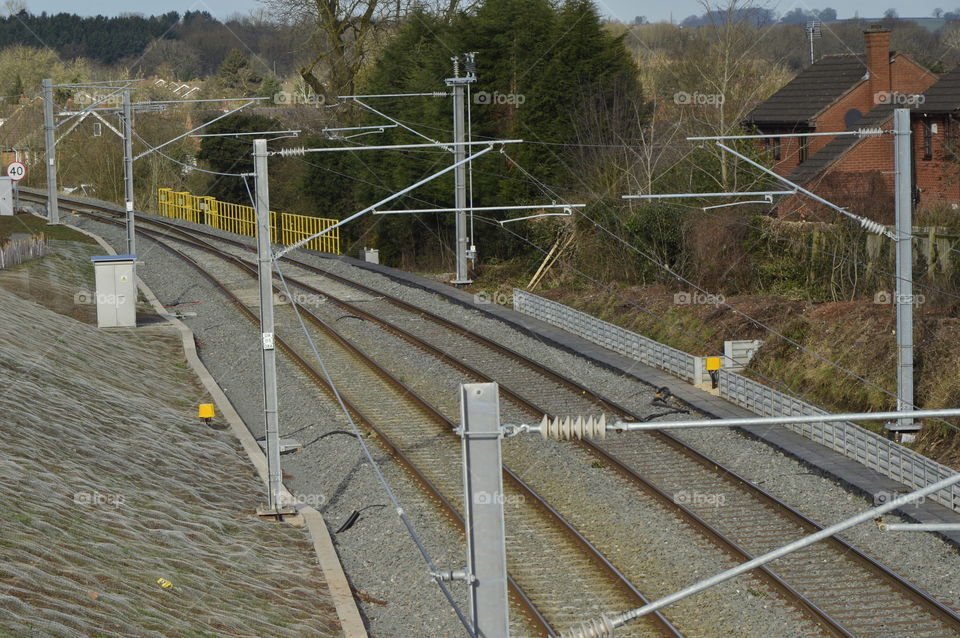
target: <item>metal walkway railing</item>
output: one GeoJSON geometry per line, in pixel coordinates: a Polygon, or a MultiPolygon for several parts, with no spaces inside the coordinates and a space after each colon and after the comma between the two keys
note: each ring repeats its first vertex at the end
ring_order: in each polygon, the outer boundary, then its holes
{"type": "MultiPolygon", "coordinates": [[[[170,218],[181,219],[242,235],[256,237],[256,216],[254,207],[220,201],[210,196],[195,196],[188,192],[176,192],[168,188],[159,188],[157,195],[157,210],[160,215],[170,218]]],[[[285,213],[271,212],[271,241],[278,244],[289,245],[318,233],[336,224],[338,220],[285,213]]],[[[340,255],[340,228],[336,229],[305,244],[304,248],[340,255]]]]}

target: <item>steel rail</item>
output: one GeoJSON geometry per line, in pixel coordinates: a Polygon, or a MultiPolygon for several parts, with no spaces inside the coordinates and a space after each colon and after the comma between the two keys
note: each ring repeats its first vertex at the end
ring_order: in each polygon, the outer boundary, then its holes
{"type": "MultiPolygon", "coordinates": [[[[523,493],[528,500],[552,519],[580,546],[593,562],[606,572],[637,600],[648,605],[649,599],[641,592],[582,534],[545,500],[508,468],[503,467],[508,480],[523,493]]],[[[306,309],[301,307],[305,317],[326,332],[346,349],[361,359],[384,380],[400,389],[424,410],[431,414],[453,441],[458,441],[454,432],[456,425],[408,386],[378,364],[324,321],[306,309]]],[[[362,423],[376,432],[392,454],[396,455],[404,467],[410,470],[441,504],[446,511],[463,525],[463,520],[456,509],[388,436],[383,430],[379,428],[352,403],[347,403],[349,409],[362,423]]],[[[194,260],[161,241],[154,232],[138,228],[137,230],[169,251],[182,258],[225,294],[252,321],[256,321],[256,315],[219,281],[194,260]]],[[[185,242],[195,248],[209,252],[236,265],[252,276],[256,276],[255,265],[209,245],[198,242],[180,227],[164,228],[187,236],[174,240],[185,242]]],[[[536,625],[548,635],[555,635],[555,631],[515,580],[511,576],[512,592],[516,600],[536,625]]],[[[311,377],[329,391],[329,386],[319,373],[289,346],[287,342],[277,336],[277,343],[292,360],[311,377]]],[[[683,636],[661,613],[653,621],[663,634],[678,637],[683,636]]],[[[117,221],[99,218],[119,225],[117,221]]],[[[282,292],[276,285],[275,290],[282,292]]]]}
{"type": "MultiPolygon", "coordinates": [[[[285,257],[292,264],[385,299],[389,303],[413,312],[473,340],[496,350],[581,394],[586,393],[597,406],[626,418],[640,420],[638,416],[620,405],[594,393],[584,386],[531,360],[523,355],[413,305],[315,266],[285,257]]],[[[780,512],[807,530],[816,531],[823,527],[768,492],[665,432],[658,432],[658,436],[679,452],[692,458],[730,483],[743,487],[760,498],[776,506],[780,512]]],[[[888,581],[926,610],[953,627],[960,627],[960,619],[954,611],[840,538],[830,538],[834,545],[853,556],[880,577],[888,581]]],[[[675,502],[666,494],[613,454],[587,440],[584,445],[608,461],[621,473],[642,484],[647,492],[655,495],[658,500],[680,511],[684,519],[713,538],[720,546],[734,554],[747,558],[750,554],[715,530],[693,512],[675,502]]],[[[348,303],[352,313],[361,313],[389,330],[441,358],[447,363],[481,380],[491,380],[488,376],[387,322],[348,303]]],[[[816,606],[772,572],[764,575],[764,579],[789,598],[796,601],[807,614],[818,617],[834,635],[851,635],[816,606]]],[[[500,387],[512,399],[535,414],[544,414],[542,410],[510,389],[500,387]]],[[[191,233],[199,234],[249,250],[249,246],[242,242],[191,229],[191,233]]],[[[332,296],[287,277],[287,281],[337,302],[332,296]]],[[[159,221],[155,218],[145,216],[144,220],[183,230],[182,226],[159,221]]],[[[92,204],[79,200],[85,207],[92,204]]]]}

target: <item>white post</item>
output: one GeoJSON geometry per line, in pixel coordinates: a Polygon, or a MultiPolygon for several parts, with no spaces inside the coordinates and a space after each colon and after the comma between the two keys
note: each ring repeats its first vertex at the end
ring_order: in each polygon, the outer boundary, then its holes
{"type": "MultiPolygon", "coordinates": [[[[913,359],[913,302],[912,269],[913,265],[912,250],[912,168],[910,114],[910,109],[894,109],[895,176],[896,244],[896,332],[898,357],[897,378],[897,411],[913,410],[914,396],[913,359]]],[[[913,420],[905,417],[897,422],[901,428],[912,426],[913,420]]]]}
{"type": "Polygon", "coordinates": [[[458,165],[454,173],[455,189],[455,197],[454,206],[457,210],[455,220],[455,246],[456,274],[452,283],[462,285],[473,282],[469,279],[467,254],[468,248],[467,226],[466,167],[463,161],[465,157],[465,85],[474,81],[476,77],[469,73],[464,77],[459,76],[458,58],[454,57],[454,77],[446,80],[447,85],[453,89],[453,115],[454,151],[454,163],[458,165]]]}
{"type": "Polygon", "coordinates": [[[268,166],[266,139],[254,139],[253,146],[255,185],[255,197],[257,224],[258,272],[260,300],[260,318],[261,324],[265,430],[268,476],[269,510],[260,514],[282,514],[280,501],[282,486],[278,425],[278,401],[276,367],[276,356],[274,340],[274,325],[272,275],[272,255],[270,237],[268,166]]]}
{"type": "Polygon", "coordinates": [[[486,638],[506,638],[509,634],[509,622],[501,450],[501,433],[499,412],[498,385],[494,383],[476,383],[460,385],[466,535],[467,539],[467,575],[469,579],[471,620],[477,635],[486,638]]]}
{"type": "Polygon", "coordinates": [[[60,224],[59,213],[59,206],[57,192],[57,181],[55,155],[56,151],[55,128],[52,79],[42,79],[42,86],[46,159],[46,167],[48,202],[48,224],[55,225],[60,224]]]}
{"type": "Polygon", "coordinates": [[[133,129],[130,90],[123,91],[124,149],[125,204],[126,218],[127,248],[127,254],[136,254],[135,222],[134,211],[133,157],[132,148],[132,141],[133,129]]]}

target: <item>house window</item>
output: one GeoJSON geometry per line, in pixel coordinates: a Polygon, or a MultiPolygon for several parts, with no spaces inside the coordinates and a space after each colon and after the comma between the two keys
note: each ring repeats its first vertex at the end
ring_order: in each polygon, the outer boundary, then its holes
{"type": "Polygon", "coordinates": [[[933,156],[933,126],[929,120],[923,120],[922,124],[923,128],[923,160],[932,160],[933,156]]]}
{"type": "Polygon", "coordinates": [[[770,146],[772,150],[773,159],[776,161],[780,161],[782,157],[781,138],[776,137],[774,138],[770,138],[770,146]]]}
{"type": "Polygon", "coordinates": [[[802,163],[806,161],[808,156],[808,137],[799,137],[799,162],[802,163]]]}

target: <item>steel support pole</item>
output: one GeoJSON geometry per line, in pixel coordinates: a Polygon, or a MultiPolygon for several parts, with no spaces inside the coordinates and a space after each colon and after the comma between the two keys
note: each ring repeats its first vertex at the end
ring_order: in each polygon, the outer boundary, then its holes
{"type": "Polygon", "coordinates": [[[44,122],[48,204],[47,202],[48,220],[49,225],[56,225],[60,224],[57,190],[56,162],[55,157],[56,149],[54,112],[52,79],[42,79],[42,87],[44,122]]]}
{"type": "Polygon", "coordinates": [[[471,620],[477,635],[486,638],[506,638],[509,634],[509,622],[501,452],[501,433],[499,412],[498,385],[494,383],[477,383],[460,385],[466,538],[467,542],[467,573],[469,578],[471,620]]]}
{"type": "Polygon", "coordinates": [[[272,284],[272,256],[270,234],[269,197],[267,145],[266,139],[254,139],[253,146],[255,185],[255,204],[257,224],[258,273],[261,325],[266,453],[268,466],[268,477],[269,509],[275,513],[279,513],[282,482],[280,459],[278,417],[278,400],[274,335],[273,291],[272,284]]]}
{"type": "Polygon", "coordinates": [[[126,214],[127,254],[136,255],[136,250],[134,203],[133,164],[132,142],[133,129],[131,99],[129,90],[123,91],[124,151],[125,208],[126,214]]]}
{"type": "MultiPolygon", "coordinates": [[[[455,248],[456,270],[455,278],[452,283],[462,285],[472,283],[469,278],[467,256],[467,228],[466,165],[461,163],[455,170],[454,174],[455,190],[455,198],[454,207],[458,210],[455,214],[455,248]]],[[[462,144],[465,140],[465,85],[462,78],[455,78],[452,83],[453,93],[453,126],[454,142],[459,143],[454,148],[454,162],[461,162],[465,157],[465,148],[462,144]]]]}
{"type": "MultiPolygon", "coordinates": [[[[913,263],[912,250],[912,173],[910,109],[894,109],[895,178],[896,270],[896,332],[898,357],[897,378],[897,411],[913,410],[914,396],[913,363],[913,297],[912,274],[913,263]]],[[[913,419],[905,418],[898,420],[900,427],[911,426],[913,419]]]]}

